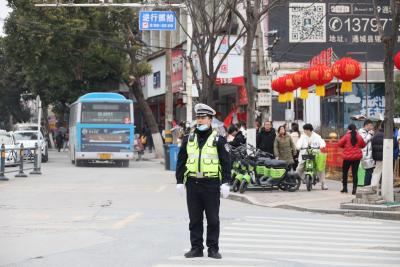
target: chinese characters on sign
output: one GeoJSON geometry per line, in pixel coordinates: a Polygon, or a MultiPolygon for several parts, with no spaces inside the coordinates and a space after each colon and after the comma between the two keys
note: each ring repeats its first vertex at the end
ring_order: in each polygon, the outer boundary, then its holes
{"type": "MultiPolygon", "coordinates": [[[[384,96],[376,96],[374,97],[368,96],[368,112],[367,116],[374,117],[378,115],[379,114],[384,114],[385,108],[385,100],[384,96]]],[[[366,114],[366,105],[365,101],[362,101],[362,105],[361,114],[366,114]]]]}
{"type": "MultiPolygon", "coordinates": [[[[275,7],[269,16],[268,20],[269,30],[277,30],[280,36],[280,40],[278,44],[274,46],[274,59],[278,62],[304,62],[309,60],[309,54],[315,54],[315,51],[325,50],[331,47],[338,57],[342,57],[349,51],[365,51],[368,55],[368,60],[373,61],[383,61],[383,52],[382,44],[378,28],[380,22],[384,31],[387,32],[392,28],[390,0],[382,0],[378,1],[377,11],[379,15],[379,23],[374,14],[374,7],[371,0],[344,1],[330,0],[319,1],[311,0],[302,0],[300,1],[284,1],[285,4],[275,7]]],[[[273,45],[273,38],[268,39],[270,45],[273,45]]],[[[397,41],[400,43],[400,34],[397,41]]]]}
{"type": "Polygon", "coordinates": [[[176,30],[176,19],[175,12],[171,11],[140,11],[139,14],[139,30],[164,30],[171,31],[176,30]]]}

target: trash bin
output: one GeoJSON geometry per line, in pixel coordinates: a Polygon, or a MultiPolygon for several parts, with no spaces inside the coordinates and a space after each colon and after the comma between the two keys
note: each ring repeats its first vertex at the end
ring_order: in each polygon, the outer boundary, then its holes
{"type": "Polygon", "coordinates": [[[179,151],[179,147],[177,145],[173,144],[169,145],[169,150],[170,156],[169,154],[170,164],[170,170],[175,171],[176,169],[178,155],[179,151]]]}
{"type": "Polygon", "coordinates": [[[170,149],[168,144],[164,144],[164,156],[165,170],[170,170],[170,149]]]}

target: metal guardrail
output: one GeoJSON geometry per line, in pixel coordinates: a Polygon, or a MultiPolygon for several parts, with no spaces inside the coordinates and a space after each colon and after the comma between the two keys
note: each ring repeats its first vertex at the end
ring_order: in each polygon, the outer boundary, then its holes
{"type": "Polygon", "coordinates": [[[9,173],[18,172],[14,177],[29,177],[24,171],[33,170],[28,174],[41,174],[41,152],[39,147],[36,142],[34,147],[24,147],[22,143],[19,147],[9,148],[6,149],[4,144],[1,145],[0,152],[0,181],[8,181],[9,179],[5,174],[9,173]],[[15,164],[19,166],[18,170],[14,170],[8,171],[5,170],[6,156],[6,151],[18,151],[20,156],[17,164],[15,164]],[[33,167],[29,168],[24,168],[25,152],[26,150],[33,151],[33,167]]]}

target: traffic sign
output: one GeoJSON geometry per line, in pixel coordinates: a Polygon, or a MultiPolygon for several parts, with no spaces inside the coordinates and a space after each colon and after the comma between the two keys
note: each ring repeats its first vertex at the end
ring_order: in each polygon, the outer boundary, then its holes
{"type": "Polygon", "coordinates": [[[175,12],[171,11],[140,11],[139,14],[139,30],[162,30],[171,31],[176,30],[176,17],[175,12]]]}

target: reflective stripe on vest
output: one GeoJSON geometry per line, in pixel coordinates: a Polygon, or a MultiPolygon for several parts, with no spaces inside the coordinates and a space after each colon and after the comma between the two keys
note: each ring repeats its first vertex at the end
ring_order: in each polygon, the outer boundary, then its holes
{"type": "Polygon", "coordinates": [[[217,148],[213,141],[217,138],[217,132],[213,131],[208,138],[202,149],[200,151],[196,134],[193,139],[189,138],[187,145],[187,150],[188,158],[186,162],[186,166],[187,172],[189,176],[198,173],[202,173],[204,177],[216,178],[220,178],[220,166],[217,148]]]}

